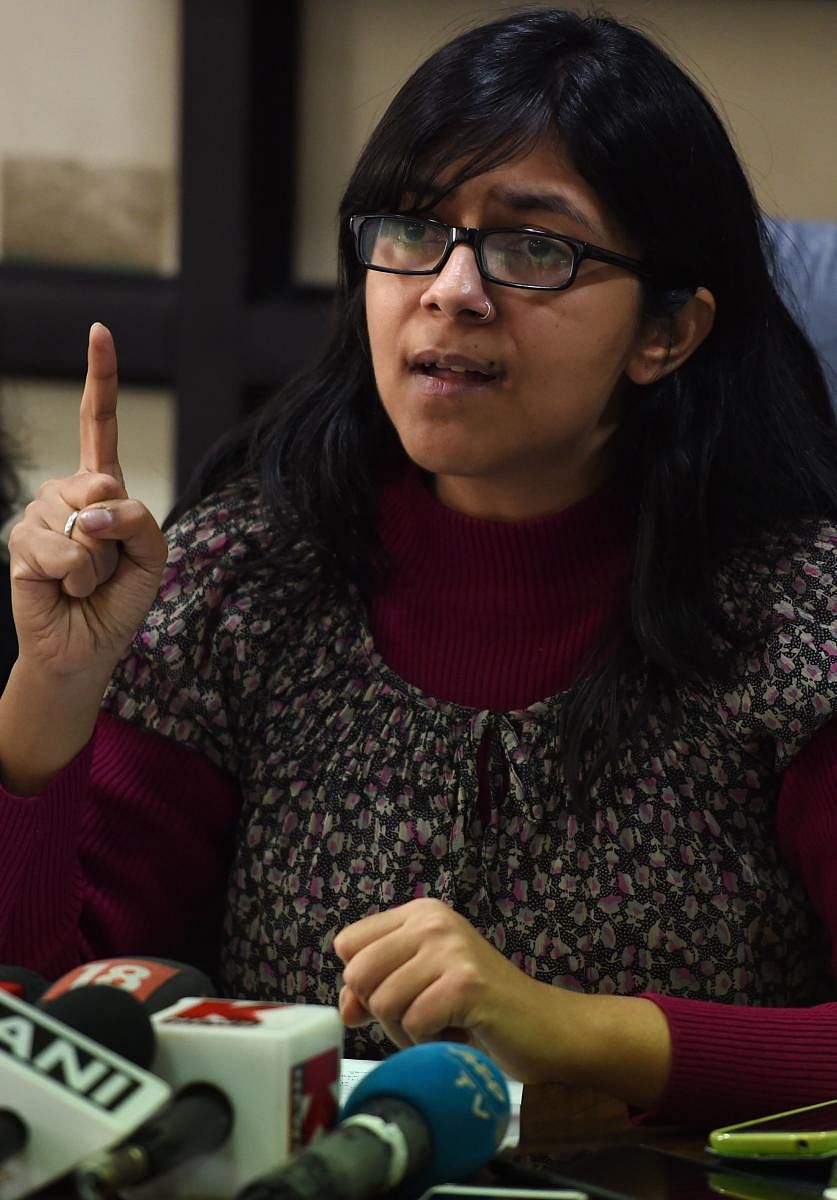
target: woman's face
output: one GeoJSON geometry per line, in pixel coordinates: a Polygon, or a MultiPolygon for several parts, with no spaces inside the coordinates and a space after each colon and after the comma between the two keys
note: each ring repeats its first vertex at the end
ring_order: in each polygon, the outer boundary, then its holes
{"type": "MultiPolygon", "coordinates": [[[[437,495],[445,504],[473,515],[511,520],[560,510],[591,492],[607,477],[607,446],[620,419],[620,383],[627,374],[639,379],[646,338],[640,314],[640,280],[625,268],[584,260],[574,285],[562,292],[520,290],[482,280],[471,248],[459,244],[437,276],[411,276],[366,272],[366,309],[375,378],[382,402],[410,459],[434,476],[437,495]],[[489,319],[480,319],[491,302],[489,319]]],[[[573,236],[634,257],[638,249],[627,242],[587,183],[550,144],[542,143],[529,153],[462,184],[437,205],[432,214],[450,224],[473,227],[529,226],[573,236]]]]}

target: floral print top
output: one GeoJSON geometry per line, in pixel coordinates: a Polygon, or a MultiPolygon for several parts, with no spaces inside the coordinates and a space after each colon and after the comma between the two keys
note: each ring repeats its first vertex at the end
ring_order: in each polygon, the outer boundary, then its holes
{"type": "MultiPolygon", "coordinates": [[[[104,706],[117,716],[199,750],[240,781],[242,804],[237,848],[227,886],[222,953],[223,985],[230,993],[334,1004],[341,979],[331,942],[339,928],[372,912],[419,896],[437,896],[461,912],[507,957],[541,980],[585,991],[631,993],[652,991],[698,999],[773,1005],[810,1004],[822,999],[830,976],[826,935],[801,886],[784,867],[775,841],[774,814],[782,771],[831,714],[837,690],[837,529],[814,525],[735,557],[717,577],[718,600],[725,618],[752,634],[749,651],[730,654],[726,678],[712,687],[685,686],[669,697],[594,788],[590,820],[570,813],[561,769],[559,725],[563,693],[510,713],[470,709],[426,695],[394,674],[377,652],[360,602],[299,608],[293,591],[263,559],[271,535],[250,489],[216,495],[183,518],[171,534],[171,552],[159,599],[114,678],[104,706]],[[498,787],[487,816],[480,811],[477,749],[490,737],[498,787]]],[[[348,1034],[347,1053],[376,1057],[383,1034],[375,1027],[348,1034]]]]}

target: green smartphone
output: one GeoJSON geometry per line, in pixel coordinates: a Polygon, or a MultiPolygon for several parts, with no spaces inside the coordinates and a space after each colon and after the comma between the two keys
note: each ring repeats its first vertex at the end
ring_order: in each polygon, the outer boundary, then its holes
{"type": "Polygon", "coordinates": [[[709,1134],[708,1147],[715,1154],[727,1157],[771,1159],[827,1158],[837,1156],[837,1100],[832,1100],[716,1129],[709,1134]]]}
{"type": "Polygon", "coordinates": [[[534,1189],[523,1187],[509,1187],[490,1185],[469,1185],[445,1184],[435,1186],[421,1196],[419,1200],[590,1200],[588,1194],[575,1189],[534,1189]]]}

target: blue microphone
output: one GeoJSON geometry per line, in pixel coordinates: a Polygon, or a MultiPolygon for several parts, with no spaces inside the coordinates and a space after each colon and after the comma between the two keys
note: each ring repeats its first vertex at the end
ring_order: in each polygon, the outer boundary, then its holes
{"type": "Polygon", "coordinates": [[[489,1160],[501,1144],[510,1116],[510,1099],[504,1074],[484,1053],[461,1043],[436,1042],[417,1045],[395,1054],[368,1073],[349,1094],[339,1125],[306,1148],[289,1164],[254,1181],[239,1193],[238,1200],[316,1200],[326,1195],[332,1200],[368,1200],[380,1196],[407,1179],[421,1192],[436,1183],[466,1177],[489,1160]]]}

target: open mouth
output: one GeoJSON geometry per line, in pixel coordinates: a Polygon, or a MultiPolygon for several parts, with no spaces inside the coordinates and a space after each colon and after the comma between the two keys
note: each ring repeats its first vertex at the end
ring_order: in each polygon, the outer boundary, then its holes
{"type": "Polygon", "coordinates": [[[455,364],[446,364],[433,361],[418,362],[414,368],[417,372],[428,376],[442,378],[454,376],[474,383],[489,382],[497,378],[499,373],[490,369],[482,370],[455,364]]]}

